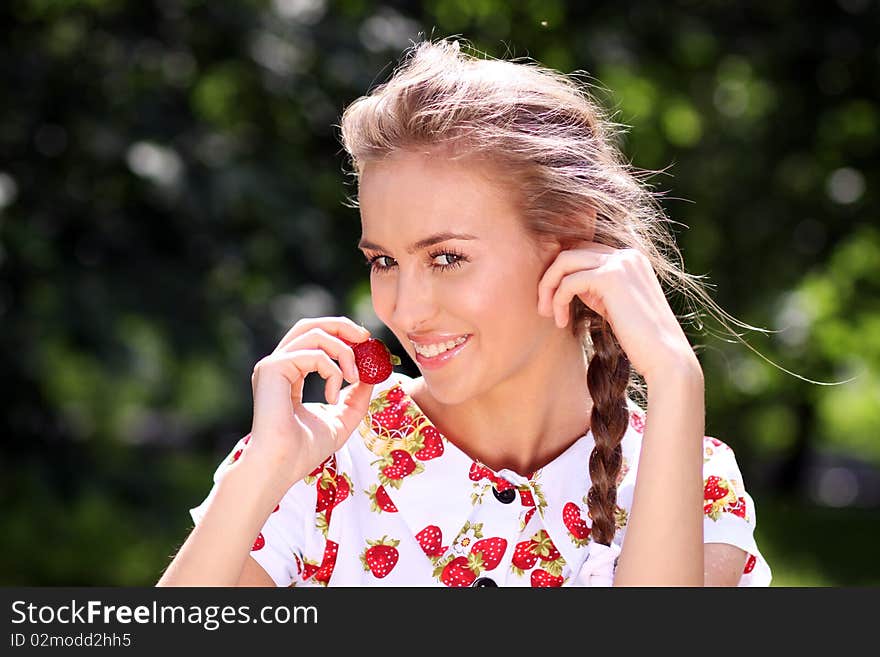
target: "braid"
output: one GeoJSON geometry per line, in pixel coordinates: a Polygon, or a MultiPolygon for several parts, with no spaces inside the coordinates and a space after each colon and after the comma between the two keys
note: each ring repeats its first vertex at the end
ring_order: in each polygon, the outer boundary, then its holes
{"type": "Polygon", "coordinates": [[[592,484],[587,496],[587,501],[592,522],[591,534],[594,541],[609,546],[616,532],[617,478],[621,467],[622,457],[621,442],[629,420],[629,413],[626,403],[626,391],[630,376],[630,364],[625,354],[618,344],[604,318],[593,312],[588,326],[594,350],[587,371],[588,388],[593,401],[591,416],[591,429],[596,443],[589,459],[589,471],[592,484]]]}

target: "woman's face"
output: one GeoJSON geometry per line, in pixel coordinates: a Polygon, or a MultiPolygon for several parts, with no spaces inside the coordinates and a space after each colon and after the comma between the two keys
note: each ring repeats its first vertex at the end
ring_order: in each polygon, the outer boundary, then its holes
{"type": "Polygon", "coordinates": [[[420,369],[429,393],[442,404],[456,404],[484,393],[500,383],[528,375],[529,366],[541,358],[542,345],[554,335],[555,323],[537,313],[537,285],[559,248],[541,247],[524,231],[510,197],[490,182],[497,170],[473,160],[450,161],[445,158],[405,152],[382,161],[369,163],[361,174],[359,194],[363,238],[359,247],[372,262],[371,279],[372,301],[376,315],[391,330],[420,369]]]}

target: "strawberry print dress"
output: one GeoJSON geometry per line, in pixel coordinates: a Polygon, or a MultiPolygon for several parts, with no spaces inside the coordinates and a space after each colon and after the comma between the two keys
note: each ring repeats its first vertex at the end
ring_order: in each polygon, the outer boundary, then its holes
{"type": "MultiPolygon", "coordinates": [[[[440,433],[403,389],[409,378],[397,372],[374,388],[368,414],[344,446],[287,491],[256,536],[250,554],[279,586],[521,586],[526,587],[611,586],[617,559],[624,541],[633,497],[645,417],[639,406],[629,399],[630,422],[622,442],[623,462],[618,479],[617,533],[610,547],[592,541],[586,496],[590,486],[588,460],[594,444],[590,430],[550,463],[527,477],[507,469],[495,471],[467,455],[440,433]]],[[[733,544],[749,554],[738,586],[769,586],[772,572],[753,540],[757,514],[752,499],[746,491],[733,451],[724,442],[708,436],[704,438],[704,542],[733,544]]],[[[189,512],[197,524],[223,475],[247,447],[248,435],[238,442],[214,473],[214,487],[202,504],[189,512]]]]}

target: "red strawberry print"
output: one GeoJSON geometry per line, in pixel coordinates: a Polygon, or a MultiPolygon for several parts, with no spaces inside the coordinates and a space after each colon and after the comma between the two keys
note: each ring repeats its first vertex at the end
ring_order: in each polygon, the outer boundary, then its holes
{"type": "Polygon", "coordinates": [[[511,570],[516,574],[521,575],[526,571],[534,567],[538,560],[538,556],[532,549],[533,541],[529,540],[518,543],[515,548],[511,564],[511,570]]]}
{"type": "Polygon", "coordinates": [[[520,488],[519,490],[521,502],[522,506],[529,507],[534,507],[535,503],[534,498],[531,491],[527,488],[520,488]]]}
{"type": "Polygon", "coordinates": [[[562,516],[564,524],[568,530],[571,539],[574,544],[582,547],[588,543],[591,529],[582,518],[579,507],[574,502],[569,502],[564,505],[562,516]]]}
{"type": "Polygon", "coordinates": [[[316,511],[319,512],[332,509],[337,506],[349,496],[351,489],[351,483],[349,477],[344,474],[333,478],[329,473],[325,473],[318,482],[317,489],[318,494],[316,505],[316,511]]]}
{"type": "Polygon", "coordinates": [[[645,422],[641,414],[634,411],[632,411],[630,415],[630,423],[633,428],[639,433],[644,433],[645,426],[645,422]]]}
{"type": "Polygon", "coordinates": [[[428,525],[415,535],[422,549],[428,557],[435,557],[440,556],[446,551],[442,545],[442,531],[437,525],[428,525]]]}
{"type": "Polygon", "coordinates": [[[392,451],[382,462],[386,464],[380,469],[383,476],[390,480],[401,480],[415,471],[416,465],[409,453],[400,449],[392,451]]]}
{"type": "Polygon", "coordinates": [[[278,512],[280,508],[280,504],[279,504],[274,508],[272,513],[278,512]]]}
{"type": "Polygon", "coordinates": [[[729,493],[729,489],[722,484],[728,483],[717,476],[713,475],[707,478],[705,482],[704,493],[704,499],[706,500],[715,501],[724,498],[729,493]]]}
{"type": "Polygon", "coordinates": [[[259,533],[254,542],[252,546],[251,551],[257,551],[263,548],[265,544],[265,541],[262,533],[259,533]]]}
{"type": "Polygon", "coordinates": [[[480,540],[473,544],[470,552],[472,555],[479,554],[482,556],[482,569],[487,570],[491,570],[497,567],[507,547],[507,543],[506,539],[499,537],[493,537],[480,540]]]}
{"type": "Polygon", "coordinates": [[[392,354],[382,340],[375,338],[371,338],[363,342],[353,343],[343,339],[345,343],[353,349],[360,380],[368,384],[376,384],[385,381],[391,374],[395,365],[400,365],[401,361],[398,357],[392,354]]]}
{"type": "Polygon", "coordinates": [[[746,505],[745,501],[743,497],[738,497],[735,502],[731,502],[725,510],[728,511],[734,515],[739,517],[745,519],[746,513],[746,505]]]}
{"type": "Polygon", "coordinates": [[[527,510],[522,520],[522,530],[526,527],[534,514],[536,510],[534,507],[527,510]]]}
{"type": "Polygon", "coordinates": [[[326,586],[329,582],[331,576],[335,565],[338,553],[338,544],[332,541],[328,540],[326,544],[322,563],[319,569],[314,572],[314,579],[322,584],[326,586]]]}
{"type": "Polygon", "coordinates": [[[383,511],[397,514],[398,510],[382,484],[378,486],[374,485],[368,490],[364,491],[369,497],[371,501],[371,510],[378,513],[383,511]]]}
{"type": "Polygon", "coordinates": [[[717,476],[713,475],[707,478],[704,483],[704,514],[709,517],[714,521],[718,520],[721,514],[729,504],[737,504],[737,499],[731,491],[731,484],[726,480],[717,476]]]}
{"type": "Polygon", "coordinates": [[[756,564],[756,556],[750,554],[744,568],[743,574],[747,574],[751,572],[754,568],[756,564]]]}
{"type": "Polygon", "coordinates": [[[361,560],[364,566],[365,571],[370,571],[375,577],[380,579],[385,577],[391,572],[398,561],[399,557],[399,553],[396,547],[400,541],[396,539],[388,539],[385,535],[380,539],[375,541],[371,540],[367,540],[368,547],[361,556],[361,560]]]}
{"type": "Polygon", "coordinates": [[[405,410],[399,403],[393,403],[392,404],[378,408],[371,415],[371,422],[373,430],[377,433],[381,434],[385,430],[392,430],[399,429],[403,421],[405,410]]]}
{"type": "Polygon", "coordinates": [[[306,580],[313,576],[319,569],[318,564],[306,560],[303,565],[302,574],[302,579],[306,580]]]}
{"type": "Polygon", "coordinates": [[[469,475],[470,480],[475,481],[479,481],[484,478],[491,478],[493,475],[490,469],[483,465],[476,462],[473,462],[470,468],[469,475]]]}
{"type": "Polygon", "coordinates": [[[448,563],[443,569],[441,576],[442,583],[449,587],[467,587],[471,585],[476,578],[476,574],[469,566],[469,561],[467,557],[459,556],[448,563]]]}
{"type": "Polygon", "coordinates": [[[243,449],[239,448],[241,449],[236,450],[231,458],[230,462],[234,463],[235,462],[239,459],[243,452],[243,449]]]}
{"type": "Polygon", "coordinates": [[[729,450],[731,449],[726,443],[713,437],[708,436],[704,436],[704,442],[708,442],[707,441],[717,448],[721,448],[729,450]]]}
{"type": "Polygon", "coordinates": [[[494,474],[491,478],[493,482],[494,487],[498,492],[502,492],[509,489],[515,488],[515,485],[510,482],[502,477],[494,476],[494,474]]]}
{"type": "Polygon", "coordinates": [[[434,426],[425,426],[421,432],[421,437],[424,442],[424,446],[412,454],[417,460],[425,461],[436,458],[442,455],[444,451],[444,447],[441,435],[434,426]]]}
{"type": "Polygon", "coordinates": [[[561,587],[563,583],[564,579],[561,575],[553,575],[542,569],[539,568],[532,571],[530,581],[532,587],[561,587]]]}
{"type": "Polygon", "coordinates": [[[403,399],[405,395],[403,388],[399,385],[397,385],[387,391],[385,396],[389,401],[393,402],[397,402],[403,399]]]}
{"type": "Polygon", "coordinates": [[[320,476],[326,468],[331,476],[335,476],[336,471],[335,454],[333,454],[319,465],[304,478],[306,484],[312,484],[316,477],[320,476]]]}

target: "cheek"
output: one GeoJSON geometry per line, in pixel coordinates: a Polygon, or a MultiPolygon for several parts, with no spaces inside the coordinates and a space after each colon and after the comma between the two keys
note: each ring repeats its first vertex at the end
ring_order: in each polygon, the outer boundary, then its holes
{"type": "Polygon", "coordinates": [[[371,300],[374,312],[379,319],[387,325],[393,310],[393,289],[379,278],[374,275],[371,279],[370,287],[371,291],[371,300]]]}

